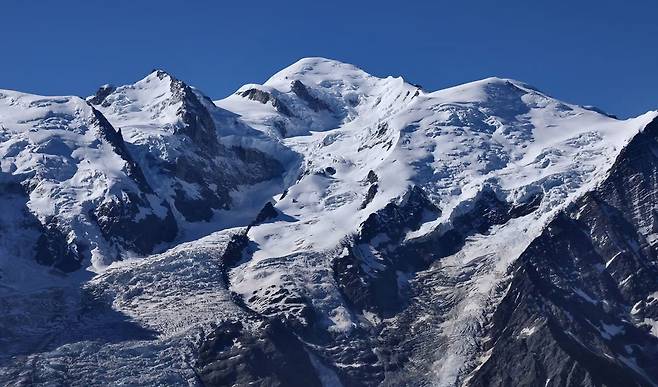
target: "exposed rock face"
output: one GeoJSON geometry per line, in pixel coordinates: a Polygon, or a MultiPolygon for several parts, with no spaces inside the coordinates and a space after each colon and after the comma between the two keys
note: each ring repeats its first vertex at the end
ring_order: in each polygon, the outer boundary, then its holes
{"type": "Polygon", "coordinates": [[[432,233],[419,240],[403,241],[404,235],[409,231],[417,230],[422,223],[440,216],[441,212],[427,197],[420,187],[412,187],[401,204],[390,203],[381,210],[371,215],[363,224],[360,234],[348,248],[349,253],[340,257],[334,261],[334,269],[336,278],[347,299],[361,309],[373,308],[375,312],[388,317],[404,308],[405,303],[406,278],[416,272],[425,269],[433,262],[448,255],[456,253],[463,245],[466,238],[473,235],[487,233],[492,226],[502,224],[514,218],[526,215],[535,210],[541,201],[540,195],[530,198],[528,202],[515,206],[500,200],[490,189],[486,189],[478,195],[468,207],[467,211],[455,217],[449,229],[432,233]]]}
{"type": "Polygon", "coordinates": [[[45,225],[40,227],[42,231],[41,235],[37,241],[35,259],[37,263],[47,266],[51,266],[65,272],[71,272],[80,269],[85,258],[84,254],[88,251],[89,247],[77,241],[69,241],[66,235],[62,232],[61,227],[57,225],[56,220],[52,219],[45,225]]]}
{"type": "Polygon", "coordinates": [[[204,98],[198,96],[190,87],[181,81],[158,69],[155,74],[161,81],[166,78],[170,78],[170,87],[173,101],[180,101],[181,104],[176,113],[181,119],[182,125],[176,127],[174,133],[178,133],[183,134],[190,138],[195,145],[209,156],[211,156],[218,151],[219,145],[216,127],[211,115],[199,98],[204,98]]]}
{"type": "Polygon", "coordinates": [[[274,107],[277,111],[285,116],[290,117],[295,116],[286,105],[279,99],[270,93],[257,89],[253,88],[244,91],[239,94],[242,96],[248,98],[252,100],[257,101],[263,104],[270,102],[274,107]]]}
{"type": "Polygon", "coordinates": [[[197,365],[199,377],[205,386],[249,385],[270,386],[320,386],[321,382],[302,342],[279,322],[272,321],[259,328],[256,332],[250,332],[239,322],[224,323],[217,326],[203,339],[199,349],[199,359],[197,365]]]}
{"type": "Polygon", "coordinates": [[[178,227],[170,207],[166,200],[152,199],[160,209],[161,214],[150,213],[145,215],[140,214],[142,208],[151,206],[150,202],[146,195],[156,196],[140,167],[131,156],[120,132],[116,131],[99,111],[93,109],[94,115],[101,129],[101,136],[111,143],[114,150],[126,162],[126,173],[138,184],[141,193],[125,192],[120,195],[113,195],[95,207],[90,213],[91,218],[96,221],[103,235],[108,241],[112,241],[123,248],[131,250],[143,255],[152,253],[155,246],[162,243],[173,241],[178,232],[178,227]]]}
{"type": "Polygon", "coordinates": [[[113,241],[126,248],[141,254],[151,254],[155,246],[161,243],[173,241],[179,230],[171,210],[165,201],[159,204],[166,214],[164,220],[155,214],[140,216],[140,207],[144,202],[137,196],[128,194],[121,197],[114,197],[102,203],[92,211],[92,217],[97,223],[106,240],[113,241]]]}
{"type": "Polygon", "coordinates": [[[378,184],[374,183],[369,186],[369,187],[363,202],[362,203],[360,208],[364,210],[373,199],[377,193],[378,189],[378,184]]]}
{"type": "Polygon", "coordinates": [[[291,85],[291,91],[297,95],[301,99],[313,110],[316,112],[323,110],[332,111],[328,104],[311,94],[303,83],[299,80],[294,80],[291,85]]]}
{"type": "Polygon", "coordinates": [[[549,380],[556,385],[652,385],[658,382],[658,340],[645,321],[656,321],[655,295],[658,290],[658,256],[653,236],[656,231],[656,200],[651,199],[658,188],[658,120],[654,120],[620,154],[609,176],[601,186],[584,196],[553,220],[523,254],[513,269],[513,275],[508,293],[493,317],[489,340],[491,355],[472,377],[471,385],[507,385],[512,381],[524,381],[528,384],[549,380]]]}
{"type": "Polygon", "coordinates": [[[22,189],[27,211],[32,213],[36,222],[28,228],[41,235],[33,244],[36,261],[66,272],[76,271],[93,260],[93,265],[104,266],[127,254],[147,255],[173,241],[179,234],[181,222],[210,221],[216,211],[230,208],[232,201],[230,193],[242,187],[280,176],[283,169],[279,162],[261,151],[239,141],[221,144],[218,124],[240,126],[192,88],[158,69],[139,85],[119,88],[105,86],[86,101],[72,97],[41,97],[13,92],[1,93],[2,109],[7,118],[3,122],[3,146],[8,147],[3,160],[3,169],[24,171],[10,179],[22,189]],[[147,119],[163,126],[156,132],[134,127],[144,115],[144,111],[151,111],[147,119]],[[101,110],[112,113],[108,116],[122,127],[116,130],[101,110]],[[146,97],[164,99],[160,101],[144,101],[146,97]]]}
{"type": "Polygon", "coordinates": [[[91,97],[87,100],[93,105],[98,105],[102,104],[106,97],[112,93],[116,88],[115,87],[108,84],[100,87],[96,93],[91,97]]]}
{"type": "Polygon", "coordinates": [[[264,222],[268,220],[275,219],[278,215],[278,213],[271,202],[267,202],[263,208],[258,214],[256,218],[253,223],[254,224],[258,224],[264,222]]]}
{"type": "Polygon", "coordinates": [[[126,174],[132,178],[139,185],[140,189],[146,193],[151,193],[153,192],[151,188],[148,184],[141,169],[127,149],[126,145],[120,131],[115,130],[103,115],[97,110],[92,107],[92,111],[94,118],[93,123],[98,126],[100,137],[111,144],[113,151],[119,155],[125,162],[126,174]]]}

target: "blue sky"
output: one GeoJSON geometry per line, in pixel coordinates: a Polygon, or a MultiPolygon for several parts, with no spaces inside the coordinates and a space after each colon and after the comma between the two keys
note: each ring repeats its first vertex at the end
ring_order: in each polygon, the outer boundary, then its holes
{"type": "Polygon", "coordinates": [[[163,68],[216,99],[228,95],[244,83],[261,82],[280,69],[305,56],[323,56],[352,63],[375,75],[400,75],[431,90],[491,76],[509,77],[525,81],[558,98],[573,103],[596,105],[611,113],[624,117],[658,108],[658,0],[611,1],[366,1],[259,1],[77,0],[45,1],[3,0],[1,8],[3,36],[0,48],[0,87],[49,95],[67,94],[88,95],[103,83],[124,84],[138,80],[154,68],[163,68]]]}

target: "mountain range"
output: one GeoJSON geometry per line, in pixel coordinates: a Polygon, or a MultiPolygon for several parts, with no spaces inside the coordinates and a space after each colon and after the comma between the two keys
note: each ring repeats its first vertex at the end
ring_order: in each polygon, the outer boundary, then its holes
{"type": "Polygon", "coordinates": [[[156,70],[133,84],[116,87],[106,84],[90,97],[47,97],[0,89],[0,383],[4,385],[375,386],[658,386],[658,110],[624,121],[593,107],[564,103],[525,83],[510,79],[489,78],[433,92],[398,77],[377,78],[350,64],[322,58],[305,58],[282,70],[262,84],[247,84],[226,98],[215,101],[165,71],[156,70]]]}

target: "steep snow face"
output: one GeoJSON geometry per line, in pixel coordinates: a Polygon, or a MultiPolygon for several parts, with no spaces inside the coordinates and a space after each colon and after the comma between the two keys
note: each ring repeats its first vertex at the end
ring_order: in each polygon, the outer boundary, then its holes
{"type": "Polygon", "coordinates": [[[223,230],[191,242],[183,243],[160,254],[156,254],[144,259],[134,259],[116,263],[86,285],[95,295],[111,301],[115,310],[123,312],[134,320],[166,337],[177,335],[214,320],[230,319],[244,312],[230,300],[230,295],[224,282],[222,257],[230,244],[231,237],[244,231],[239,228],[223,230]]]}
{"type": "Polygon", "coordinates": [[[432,199],[448,214],[462,202],[473,197],[486,186],[492,188],[501,198],[513,203],[522,202],[536,194],[543,194],[548,208],[567,201],[569,195],[588,188],[606,172],[621,148],[651,119],[651,115],[623,122],[581,107],[560,102],[520,82],[504,79],[490,78],[484,80],[420,96],[410,109],[391,118],[391,125],[399,131],[400,137],[390,160],[383,167],[390,170],[395,162],[411,166],[410,179],[413,183],[422,185],[432,199]]]}
{"type": "Polygon", "coordinates": [[[243,228],[224,230],[146,258],[116,262],[101,274],[78,289],[49,288],[33,293],[1,293],[0,342],[3,350],[0,354],[0,384],[131,385],[168,385],[181,386],[236,385],[255,380],[281,385],[317,386],[321,383],[315,367],[320,362],[311,356],[298,337],[280,322],[268,320],[243,307],[228,290],[224,275],[227,259],[236,236],[245,232],[243,228]]]}
{"type": "Polygon", "coordinates": [[[279,180],[283,171],[282,163],[289,162],[292,156],[274,141],[241,122],[236,115],[218,108],[198,91],[160,70],[156,70],[145,78],[131,85],[122,86],[107,92],[108,87],[102,87],[95,96],[89,98],[123,134],[131,151],[145,171],[147,179],[157,192],[171,204],[182,230],[180,238],[190,240],[219,228],[247,222],[255,215],[262,204],[275,193],[281,191],[279,180]],[[259,204],[255,206],[234,196],[248,191],[259,204]],[[253,185],[267,181],[267,185],[252,190],[253,185]]]}
{"type": "MultiPolygon", "coordinates": [[[[111,182],[122,183],[129,188],[135,188],[135,182],[127,178],[125,171],[126,161],[114,151],[111,143],[104,140],[103,130],[93,112],[92,108],[82,100],[74,97],[41,97],[3,90],[0,94],[3,148],[2,168],[4,173],[32,175],[35,179],[35,185],[40,183],[46,187],[39,186],[32,192],[30,204],[42,219],[72,209],[66,205],[75,205],[91,191],[95,188],[93,178],[93,169],[104,176],[111,182]],[[61,181],[66,182],[63,188],[66,192],[60,195],[64,201],[51,203],[48,196],[43,195],[53,191],[49,184],[61,181]]],[[[122,185],[104,186],[100,185],[99,192],[92,192],[91,195],[104,193],[109,188],[122,189],[122,185]]]]}
{"type": "Polygon", "coordinates": [[[176,228],[166,221],[171,214],[168,206],[157,199],[144,179],[140,169],[126,150],[122,138],[101,114],[79,97],[44,97],[2,90],[0,94],[0,141],[2,200],[9,212],[2,219],[2,238],[0,244],[3,282],[8,286],[28,286],[30,274],[18,268],[24,265],[30,266],[24,258],[36,258],[37,262],[66,271],[75,270],[82,266],[82,261],[91,258],[92,266],[97,269],[109,263],[120,251],[129,250],[149,253],[155,244],[174,237],[176,228]],[[149,225],[162,227],[162,233],[132,230],[132,227],[145,227],[149,225]],[[118,223],[135,234],[129,235],[118,232],[108,235],[118,223]]]}
{"type": "Polygon", "coordinates": [[[233,234],[241,230],[225,230],[204,238],[146,258],[115,263],[101,274],[78,289],[49,287],[34,293],[9,292],[7,296],[3,293],[0,342],[3,348],[0,358],[0,384],[7,385],[21,380],[29,384],[49,383],[83,385],[117,384],[140,385],[200,385],[193,369],[198,338],[204,336],[204,330],[211,330],[210,324],[227,320],[243,321],[248,330],[248,316],[233,303],[221,276],[222,256],[233,234]],[[53,372],[51,364],[70,364],[53,372]],[[12,362],[9,358],[10,354],[18,355],[12,362]],[[35,367],[30,370],[25,368],[28,363],[35,367]],[[102,363],[108,367],[97,367],[102,363]]]}
{"type": "MultiPolygon", "coordinates": [[[[149,75],[133,84],[121,86],[117,88],[107,85],[102,86],[96,94],[86,99],[95,105],[117,128],[121,128],[125,139],[132,144],[144,145],[151,144],[150,150],[154,152],[160,157],[176,157],[155,146],[158,139],[176,134],[186,134],[188,138],[178,137],[167,138],[181,142],[192,141],[198,146],[213,147],[219,138],[225,140],[235,137],[247,137],[254,141],[266,139],[258,136],[258,132],[241,123],[235,114],[218,108],[202,93],[162,70],[155,70],[149,75]],[[208,115],[212,118],[212,122],[208,121],[208,115]],[[205,144],[198,140],[206,140],[205,144]]],[[[181,144],[175,144],[171,149],[178,149],[181,144]]]]}

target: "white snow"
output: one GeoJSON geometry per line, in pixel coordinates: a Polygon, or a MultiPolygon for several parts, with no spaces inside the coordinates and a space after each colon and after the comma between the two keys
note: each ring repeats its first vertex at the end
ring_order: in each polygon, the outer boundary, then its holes
{"type": "Polygon", "coordinates": [[[538,327],[537,326],[534,326],[530,327],[525,327],[521,330],[520,335],[522,337],[528,337],[532,335],[537,331],[538,327]]]}
{"type": "MultiPolygon", "coordinates": [[[[205,176],[209,170],[222,169],[223,176],[230,176],[236,182],[223,182],[232,186],[229,194],[233,200],[230,210],[214,210],[214,217],[209,222],[189,222],[175,210],[180,230],[177,243],[194,240],[221,229],[247,225],[258,213],[262,207],[273,195],[280,194],[282,190],[280,178],[255,184],[248,184],[245,180],[254,172],[246,171],[234,155],[221,152],[215,156],[199,160],[197,154],[198,148],[192,144],[187,136],[176,133],[187,125],[182,120],[184,84],[162,70],[157,70],[135,83],[119,87],[110,94],[97,107],[117,129],[121,130],[125,141],[131,145],[130,150],[141,165],[148,181],[161,198],[167,198],[172,207],[178,189],[191,199],[199,198],[201,187],[196,183],[191,183],[161,170],[164,163],[175,163],[182,158],[195,161],[193,167],[205,176]]],[[[223,110],[214,105],[198,89],[190,88],[195,96],[210,115],[215,126],[218,143],[227,148],[234,146],[259,150],[286,165],[294,161],[294,154],[273,139],[248,126],[234,113],[223,110]]],[[[217,189],[217,184],[210,184],[210,188],[217,189]]]]}
{"type": "Polygon", "coordinates": [[[227,319],[232,315],[242,313],[240,309],[233,303],[222,279],[220,259],[231,236],[244,230],[237,228],[217,232],[193,242],[184,243],[163,253],[150,256],[146,258],[128,260],[114,263],[101,274],[95,277],[87,286],[102,291],[105,296],[113,300],[112,306],[145,326],[155,330],[162,336],[166,337],[179,334],[218,319],[227,319]]]}
{"type": "Polygon", "coordinates": [[[608,268],[616,258],[620,256],[623,252],[619,252],[616,254],[605,263],[605,267],[608,268]]]}

